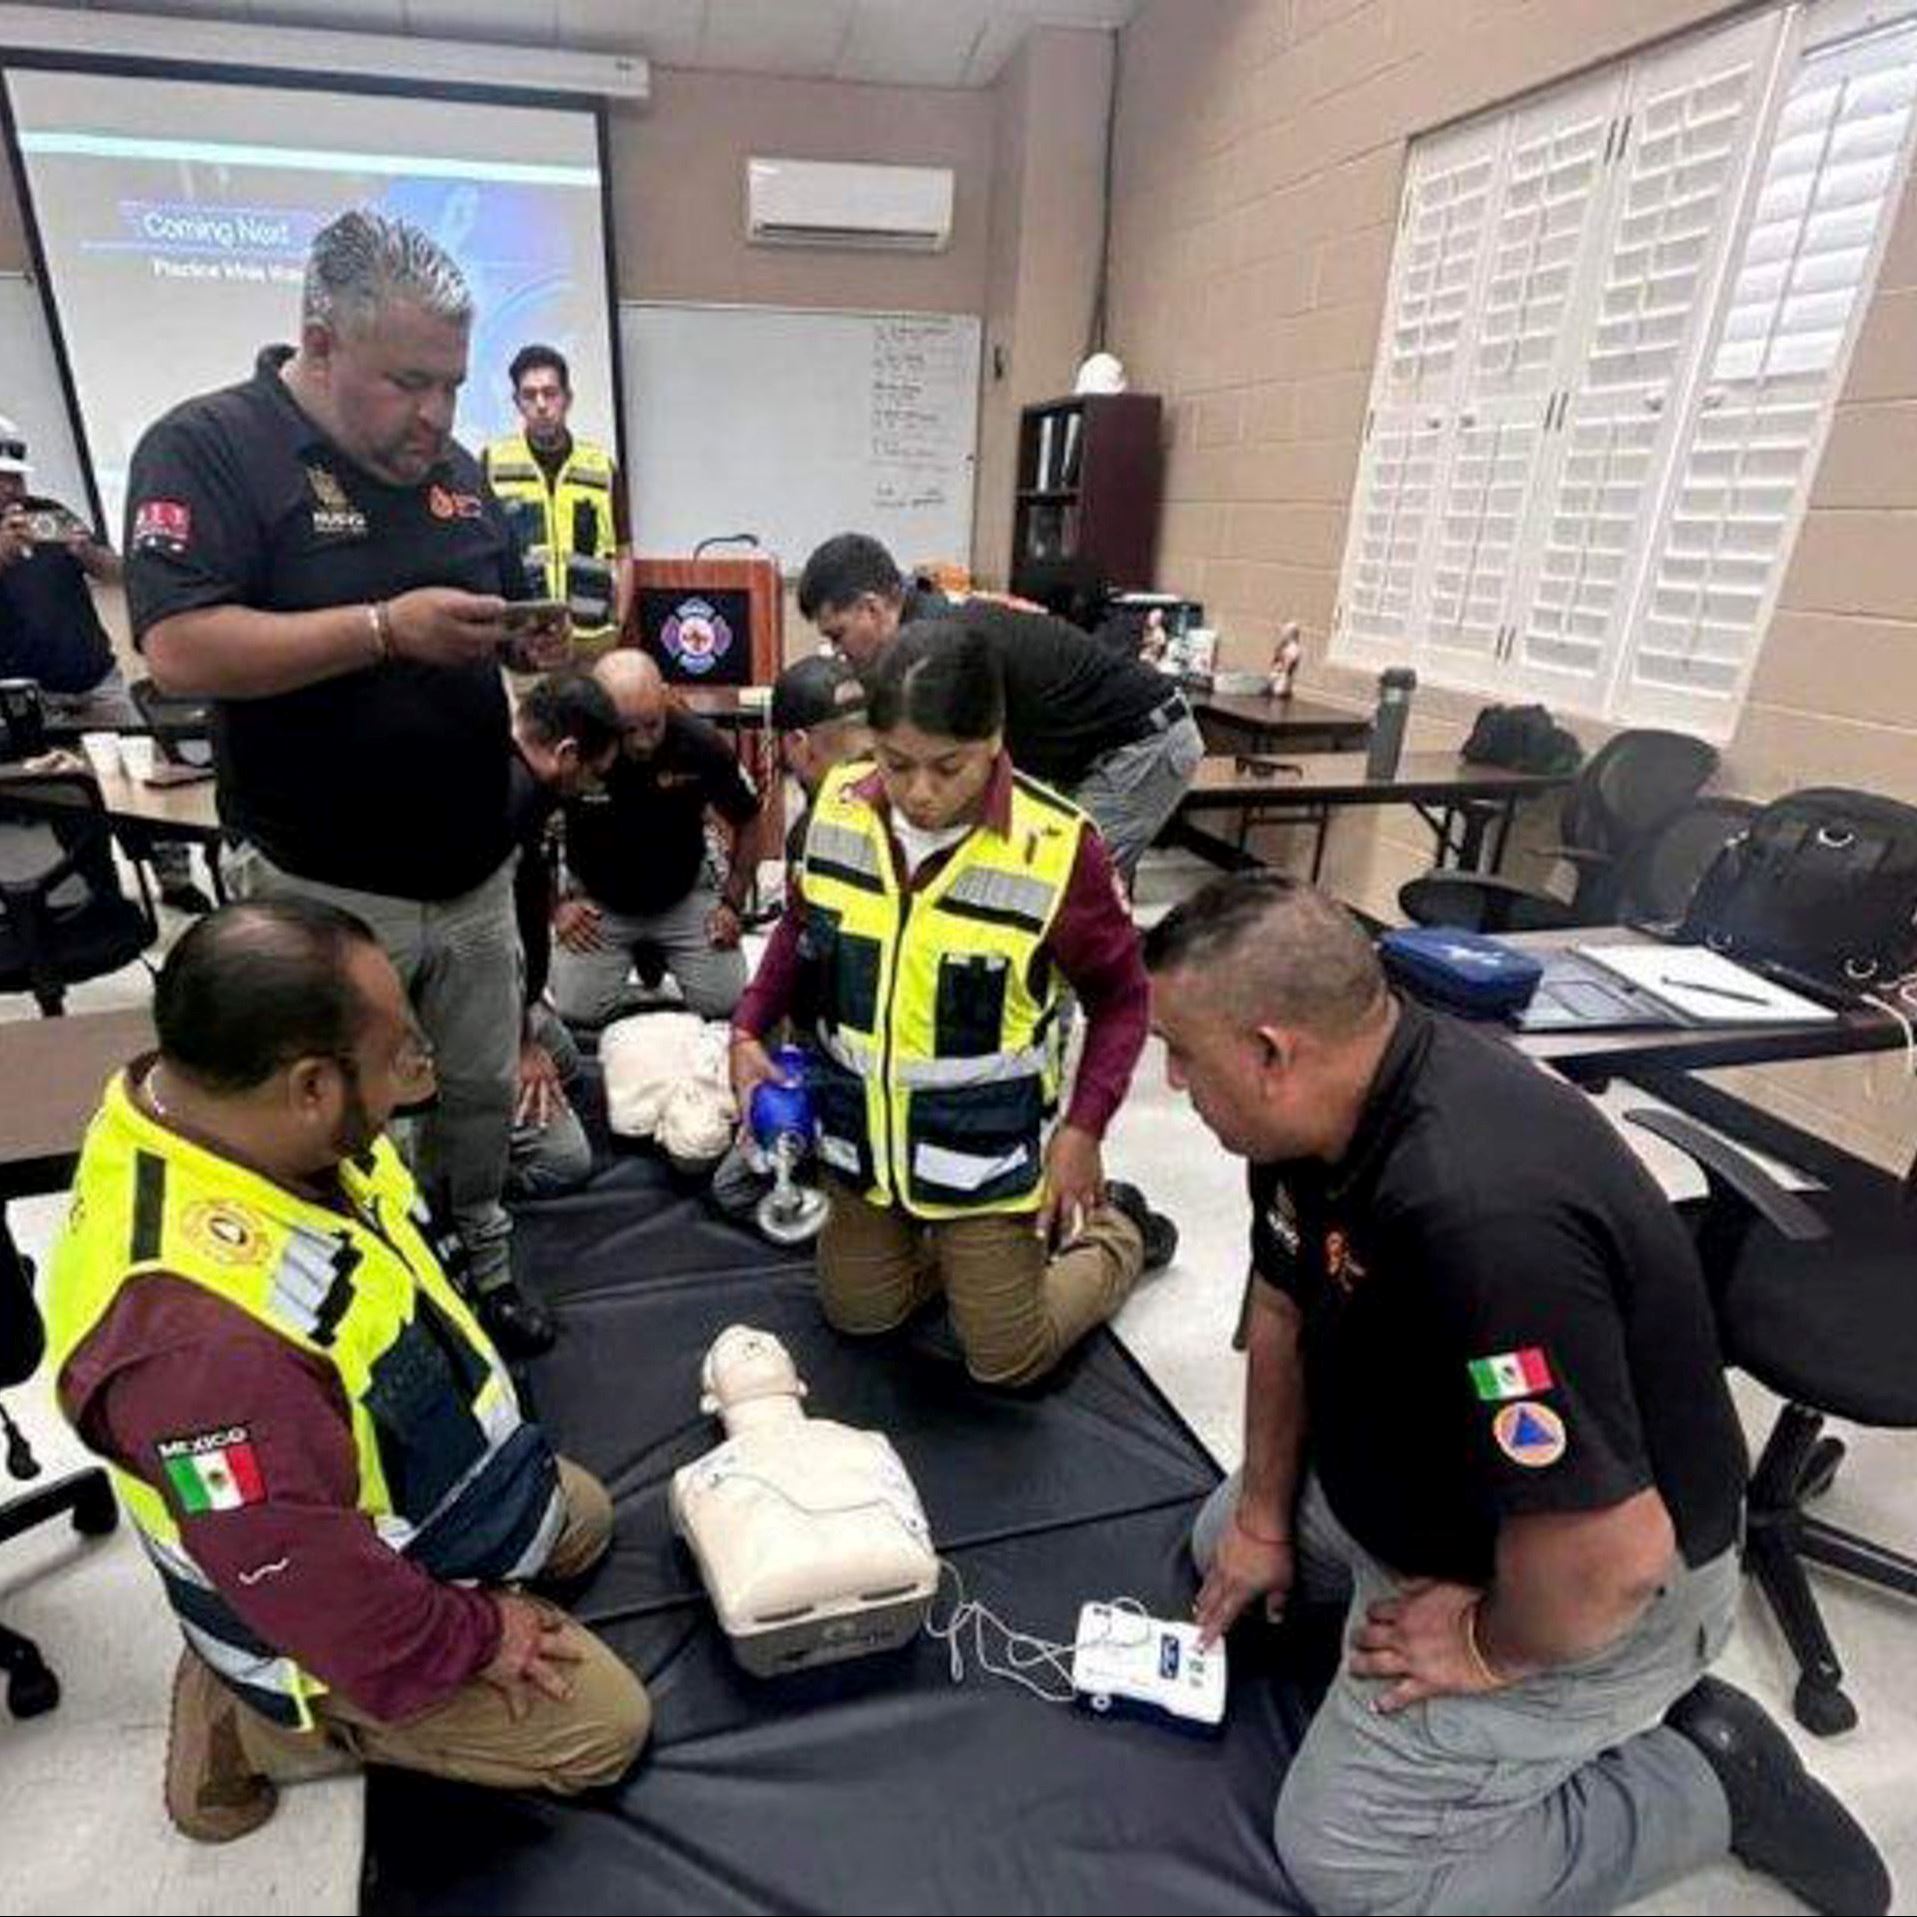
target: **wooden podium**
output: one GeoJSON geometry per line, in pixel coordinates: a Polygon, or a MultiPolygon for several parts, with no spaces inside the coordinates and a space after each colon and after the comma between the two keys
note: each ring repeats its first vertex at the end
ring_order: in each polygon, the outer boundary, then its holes
{"type": "Polygon", "coordinates": [[[671,559],[639,558],[636,562],[636,588],[627,640],[656,659],[668,683],[680,688],[769,686],[783,664],[783,594],[778,565],[770,556],[671,559]]]}

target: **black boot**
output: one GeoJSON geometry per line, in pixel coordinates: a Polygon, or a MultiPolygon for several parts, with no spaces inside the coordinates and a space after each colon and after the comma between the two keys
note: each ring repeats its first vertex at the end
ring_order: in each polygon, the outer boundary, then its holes
{"type": "Polygon", "coordinates": [[[1154,1272],[1169,1264],[1176,1254],[1179,1238],[1178,1227],[1165,1215],[1151,1210],[1141,1190],[1133,1184],[1110,1180],[1106,1187],[1107,1200],[1136,1225],[1144,1242],[1144,1271],[1154,1272]]]}
{"type": "Polygon", "coordinates": [[[509,1357],[534,1357],[551,1349],[557,1337],[557,1324],[545,1306],[522,1291],[516,1283],[510,1281],[482,1293],[477,1303],[482,1323],[499,1348],[509,1357]]]}
{"type": "Polygon", "coordinates": [[[1665,1722],[1699,1749],[1721,1784],[1730,1807],[1732,1852],[1751,1867],[1777,1879],[1818,1912],[1876,1917],[1888,1909],[1893,1891],[1886,1867],[1873,1842],[1835,1796],[1806,1771],[1785,1734],[1753,1699],[1718,1679],[1705,1677],[1667,1711],[1665,1722]]]}

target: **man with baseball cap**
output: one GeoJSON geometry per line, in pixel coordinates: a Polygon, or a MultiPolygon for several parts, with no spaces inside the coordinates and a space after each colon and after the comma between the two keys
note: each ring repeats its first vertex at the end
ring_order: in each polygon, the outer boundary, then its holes
{"type": "MultiPolygon", "coordinates": [[[[809,805],[827,773],[837,765],[869,753],[865,690],[855,671],[844,659],[820,652],[788,666],[774,683],[768,717],[778,740],[781,767],[804,788],[809,805]]],[[[788,872],[796,865],[803,848],[807,814],[801,811],[791,822],[784,845],[788,872]]]]}

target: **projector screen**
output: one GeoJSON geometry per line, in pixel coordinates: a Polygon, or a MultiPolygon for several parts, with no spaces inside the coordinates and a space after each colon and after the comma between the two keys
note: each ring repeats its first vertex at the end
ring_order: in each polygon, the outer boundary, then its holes
{"type": "Polygon", "coordinates": [[[560,348],[572,365],[575,431],[613,446],[617,429],[597,122],[592,110],[444,102],[417,98],[13,68],[5,75],[27,183],[110,536],[121,530],[128,459],[144,428],[182,397],[244,380],[263,344],[297,341],[302,266],[313,234],[340,210],[364,205],[417,222],[446,246],[464,269],[476,298],[471,360],[456,431],[471,449],[517,425],[505,371],[517,348],[535,339],[560,348]]]}

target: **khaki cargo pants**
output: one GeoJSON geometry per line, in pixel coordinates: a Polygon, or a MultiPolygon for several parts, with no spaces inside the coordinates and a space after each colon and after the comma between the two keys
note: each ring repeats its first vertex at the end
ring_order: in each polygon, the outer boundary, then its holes
{"type": "Polygon", "coordinates": [[[1092,1213],[1079,1237],[1054,1255],[1037,1238],[1031,1213],[995,1213],[929,1222],[869,1202],[849,1185],[828,1179],[831,1210],[819,1241],[818,1268],[824,1313],[835,1328],[852,1335],[876,1335],[896,1328],[942,1289],[971,1374],[980,1382],[1011,1387],[1032,1382],[1050,1370],[1068,1350],[1121,1305],[1142,1271],[1143,1245],[1135,1224],[1109,1205],[1092,1213]]]}
{"type": "MultiPolygon", "coordinates": [[[[614,1782],[630,1766],[649,1734],[652,1710],[642,1683],[596,1635],[568,1618],[563,1640],[582,1660],[566,1667],[572,1695],[563,1702],[535,1692],[521,1717],[515,1718],[502,1691],[476,1678],[440,1705],[401,1724],[381,1724],[335,1693],[317,1700],[313,1712],[327,1740],[322,1748],[310,1735],[292,1734],[243,1709],[241,1744],[259,1770],[280,1780],[340,1767],[340,1756],[506,1789],[541,1790],[565,1796],[614,1782]]],[[[562,1458],[559,1465],[569,1516],[541,1578],[562,1583],[590,1569],[610,1546],[614,1513],[606,1490],[584,1469],[562,1458]]]]}

